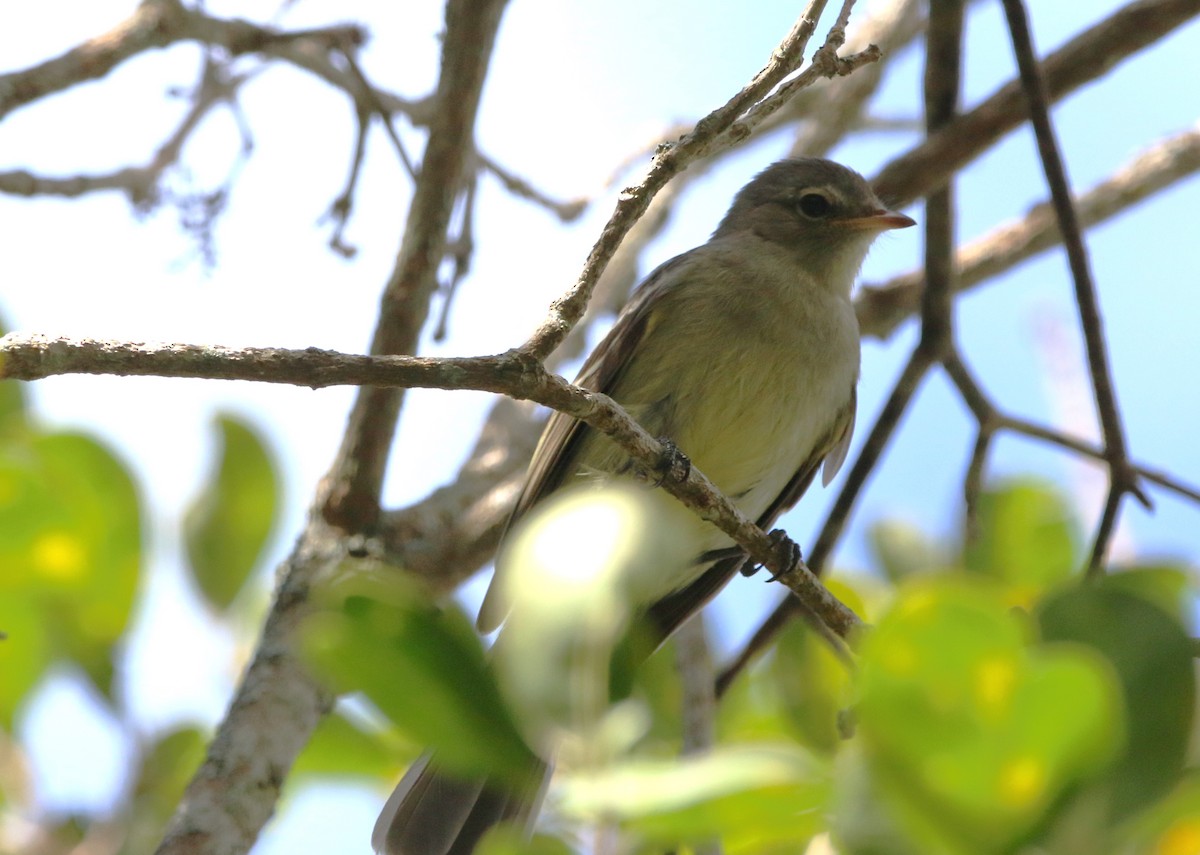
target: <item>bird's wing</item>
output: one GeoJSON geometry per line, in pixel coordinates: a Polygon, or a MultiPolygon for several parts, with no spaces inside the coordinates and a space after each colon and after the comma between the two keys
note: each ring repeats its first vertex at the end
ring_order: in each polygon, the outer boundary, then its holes
{"type": "MultiPolygon", "coordinates": [[[[832,433],[835,440],[824,457],[822,485],[827,487],[836,476],[847,457],[856,421],[857,399],[856,388],[852,387],[848,408],[841,411],[832,433]]],[[[798,501],[805,488],[802,488],[785,508],[798,501]]]]}
{"type": "MultiPolygon", "coordinates": [[[[583,364],[575,384],[591,391],[611,394],[629,362],[629,358],[646,334],[654,325],[654,314],[663,294],[677,286],[680,280],[678,274],[692,253],[688,252],[674,258],[657,267],[635,292],[610,331],[583,364]]],[[[587,426],[573,417],[554,410],[550,416],[532,458],[522,490],[506,525],[504,536],[538,502],[556,489],[574,472],[578,447],[587,426]]],[[[481,631],[489,632],[497,628],[507,615],[508,607],[498,589],[498,581],[494,576],[480,609],[477,625],[481,631]]]]}

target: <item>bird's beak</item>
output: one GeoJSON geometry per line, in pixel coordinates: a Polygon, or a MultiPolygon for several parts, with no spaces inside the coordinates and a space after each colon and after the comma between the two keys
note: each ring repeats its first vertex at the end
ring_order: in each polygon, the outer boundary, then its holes
{"type": "Polygon", "coordinates": [[[916,221],[910,217],[900,212],[883,209],[879,209],[866,216],[841,220],[841,224],[848,228],[859,230],[883,231],[893,229],[906,228],[916,225],[916,221]]]}

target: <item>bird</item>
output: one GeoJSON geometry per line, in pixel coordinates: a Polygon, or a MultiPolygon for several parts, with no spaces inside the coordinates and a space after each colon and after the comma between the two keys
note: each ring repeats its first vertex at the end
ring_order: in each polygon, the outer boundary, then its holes
{"type": "MultiPolygon", "coordinates": [[[[913,218],[885,206],[862,175],[836,162],[815,158],[788,158],[767,166],[739,190],[708,241],[661,264],[637,287],[610,330],[585,361],[575,383],[613,398],[652,435],[665,438],[764,530],[798,501],[820,470],[826,487],[845,461],[854,429],[861,340],[850,292],[870,246],[882,232],[916,225],[913,218]]],[[[371,840],[382,855],[468,855],[488,828],[501,820],[532,821],[548,772],[546,765],[533,770],[527,788],[454,779],[428,755],[412,765],[381,813],[371,840]]],[[[629,596],[658,644],[715,595],[747,561],[730,538],[660,489],[649,494],[662,521],[677,530],[682,560],[638,568],[629,596]]],[[[532,459],[506,531],[549,495],[574,484],[625,478],[634,474],[627,456],[609,438],[564,413],[551,413],[532,459]]],[[[483,633],[497,629],[511,612],[500,582],[509,571],[500,560],[476,622],[483,633]]]]}

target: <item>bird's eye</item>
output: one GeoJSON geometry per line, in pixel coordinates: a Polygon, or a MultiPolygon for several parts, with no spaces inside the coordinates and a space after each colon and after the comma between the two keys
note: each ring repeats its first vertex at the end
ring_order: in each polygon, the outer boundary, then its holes
{"type": "Polygon", "coordinates": [[[811,192],[801,195],[797,202],[797,208],[803,216],[812,219],[820,219],[829,215],[832,209],[832,204],[826,196],[819,193],[811,192]]]}

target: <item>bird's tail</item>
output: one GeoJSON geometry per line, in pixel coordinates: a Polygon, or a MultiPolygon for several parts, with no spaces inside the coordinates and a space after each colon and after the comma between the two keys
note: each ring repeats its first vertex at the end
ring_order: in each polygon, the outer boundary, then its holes
{"type": "Polygon", "coordinates": [[[383,808],[372,833],[372,845],[379,855],[470,855],[488,829],[501,822],[512,821],[532,826],[549,778],[549,767],[540,766],[527,787],[481,779],[460,779],[436,767],[429,754],[414,762],[401,780],[383,808]]]}

